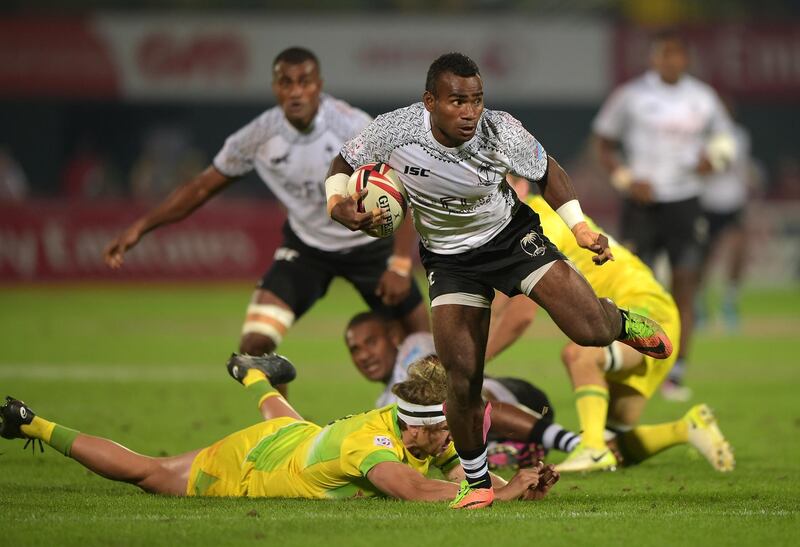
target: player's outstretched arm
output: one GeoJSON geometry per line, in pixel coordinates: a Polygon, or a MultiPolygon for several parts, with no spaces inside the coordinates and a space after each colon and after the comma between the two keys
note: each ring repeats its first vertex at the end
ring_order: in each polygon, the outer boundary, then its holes
{"type": "Polygon", "coordinates": [[[376,295],[380,297],[385,305],[392,306],[399,304],[409,294],[411,286],[412,262],[410,253],[415,237],[412,220],[408,215],[394,235],[393,255],[389,258],[386,269],[379,280],[376,295]]]}
{"type": "Polygon", "coordinates": [[[330,216],[333,220],[343,225],[352,231],[368,229],[378,226],[381,222],[380,208],[376,208],[368,212],[360,213],[356,210],[358,201],[367,195],[367,187],[360,192],[349,195],[347,191],[347,185],[350,175],[355,171],[339,153],[332,161],[325,184],[327,200],[327,209],[330,216]]]}
{"type": "Polygon", "coordinates": [[[591,230],[585,220],[573,186],[567,174],[554,158],[548,155],[548,166],[546,175],[539,183],[543,197],[550,207],[558,213],[573,233],[579,246],[595,253],[598,256],[592,257],[595,264],[600,265],[613,258],[609,245],[608,238],[604,235],[591,230]]]}
{"type": "Polygon", "coordinates": [[[115,269],[122,266],[125,252],[137,244],[144,234],[162,225],[178,221],[186,217],[216,194],[229,185],[234,179],[223,174],[212,165],[208,167],[200,174],[176,188],[168,197],[152,210],[134,222],[106,246],[104,253],[104,259],[107,265],[115,269]]]}
{"type": "Polygon", "coordinates": [[[383,462],[372,467],[367,474],[367,479],[382,492],[388,496],[404,500],[415,501],[446,501],[451,500],[458,494],[459,486],[452,482],[430,479],[408,466],[398,462],[383,462]]]}
{"type": "MultiPolygon", "coordinates": [[[[367,473],[368,480],[386,495],[400,499],[412,501],[448,501],[453,499],[458,492],[459,487],[456,483],[432,479],[426,477],[417,471],[400,462],[384,462],[376,465],[367,473]]],[[[541,481],[540,476],[543,466],[521,469],[507,484],[501,478],[493,476],[493,485],[495,489],[495,500],[508,501],[520,499],[540,499],[534,496],[534,492],[541,481]]],[[[461,474],[454,473],[448,474],[449,479],[463,478],[463,471],[461,474]]]]}

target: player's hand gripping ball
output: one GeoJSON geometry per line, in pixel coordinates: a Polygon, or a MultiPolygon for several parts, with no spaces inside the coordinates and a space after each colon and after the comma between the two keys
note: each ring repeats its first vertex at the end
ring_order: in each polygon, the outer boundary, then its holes
{"type": "Polygon", "coordinates": [[[360,167],[354,171],[349,180],[347,191],[351,195],[367,188],[369,193],[362,199],[357,202],[357,210],[361,213],[368,212],[376,208],[380,209],[382,224],[363,231],[372,237],[383,238],[391,236],[401,225],[405,216],[407,205],[407,195],[402,183],[394,170],[388,165],[384,163],[372,163],[360,167]]]}

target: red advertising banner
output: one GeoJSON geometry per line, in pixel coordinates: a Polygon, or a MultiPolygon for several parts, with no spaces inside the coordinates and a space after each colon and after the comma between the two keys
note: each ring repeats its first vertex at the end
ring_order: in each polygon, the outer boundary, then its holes
{"type": "Polygon", "coordinates": [[[77,18],[30,17],[0,18],[0,94],[15,96],[42,96],[112,98],[119,96],[119,86],[118,67],[108,43],[97,32],[89,19],[77,18]]]}
{"type": "Polygon", "coordinates": [[[116,271],[109,269],[101,259],[104,246],[129,223],[146,210],[146,206],[121,202],[107,203],[72,203],[61,201],[34,201],[23,204],[0,204],[0,282],[32,281],[125,280],[207,280],[258,279],[272,262],[273,253],[281,241],[281,227],[286,215],[275,202],[221,201],[206,206],[184,221],[147,234],[138,245],[126,254],[124,267],[116,271]]]}
{"type": "MultiPolygon", "coordinates": [[[[792,23],[763,25],[737,24],[699,25],[682,28],[681,32],[688,42],[691,59],[691,72],[714,87],[720,93],[733,96],[760,99],[783,99],[796,102],[800,96],[800,25],[792,23]]],[[[618,26],[613,37],[613,62],[615,83],[620,83],[637,75],[647,68],[650,37],[646,30],[636,27],[618,26]]]]}

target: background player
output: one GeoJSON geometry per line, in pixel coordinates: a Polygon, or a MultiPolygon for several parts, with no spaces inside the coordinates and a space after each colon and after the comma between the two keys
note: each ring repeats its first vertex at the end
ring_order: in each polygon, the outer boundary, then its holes
{"type": "MultiPolygon", "coordinates": [[[[411,371],[407,381],[396,386],[398,404],[334,421],[324,428],[303,420],[281,395],[270,386],[270,377],[281,383],[294,375],[293,365],[280,356],[271,355],[260,358],[233,356],[228,364],[229,372],[255,396],[265,421],[235,433],[206,448],[173,457],[154,458],[137,454],[109,440],[80,433],[41,418],[22,402],[9,397],[0,409],[0,434],[5,438],[24,438],[42,441],[105,478],[134,484],[147,492],[180,496],[229,496],[339,499],[353,497],[384,495],[408,500],[435,501],[452,499],[459,487],[452,482],[429,479],[424,476],[430,466],[438,467],[449,479],[458,480],[463,477],[447,428],[441,402],[446,391],[444,370],[435,362],[422,363],[411,371]]],[[[535,468],[522,470],[508,483],[495,475],[498,500],[541,499],[559,478],[553,467],[540,464],[535,468]]]]}
{"type": "MultiPolygon", "coordinates": [[[[695,308],[697,322],[704,322],[709,318],[710,304],[707,293],[710,271],[716,257],[727,248],[727,261],[723,267],[724,283],[721,304],[722,317],[727,328],[734,331],[739,325],[738,305],[739,291],[745,268],[747,250],[746,207],[751,193],[762,184],[762,175],[751,153],[751,140],[748,130],[740,124],[734,122],[733,134],[736,146],[736,156],[730,169],[709,175],[700,198],[701,207],[708,222],[708,245],[701,273],[700,288],[695,308]]],[[[726,103],[730,111],[730,103],[726,103]]]]}
{"type": "MultiPolygon", "coordinates": [[[[606,427],[616,433],[616,446],[627,464],[637,463],[665,449],[678,444],[690,443],[702,453],[715,469],[728,472],[735,466],[732,450],[720,431],[712,411],[704,404],[694,406],[683,418],[670,423],[641,426],[639,420],[647,402],[667,375],[677,355],[660,360],[645,356],[618,342],[614,342],[605,348],[580,346],[571,341],[562,351],[562,358],[573,385],[582,441],[565,461],[556,467],[562,472],[608,469],[618,465],[616,456],[605,442],[606,427]]],[[[651,270],[629,251],[610,238],[610,245],[616,260],[599,269],[591,260],[592,255],[575,244],[574,239],[555,213],[540,196],[528,197],[529,185],[525,179],[514,178],[510,180],[518,194],[539,216],[544,231],[599,294],[651,318],[661,324],[671,340],[679,339],[680,323],[678,311],[673,299],[657,281],[651,270]]],[[[532,321],[538,307],[528,299],[519,297],[508,299],[500,297],[493,304],[493,328],[488,345],[498,352],[512,343],[517,337],[506,333],[521,333],[532,321]]],[[[586,221],[596,230],[601,230],[587,216],[586,221]]]]}
{"type": "MultiPolygon", "coordinates": [[[[488,453],[491,466],[493,452],[511,453],[519,466],[532,465],[537,459],[543,459],[551,448],[570,453],[580,441],[580,437],[554,421],[555,411],[551,402],[543,391],[525,380],[518,378],[496,377],[484,377],[482,392],[483,398],[492,403],[488,453]]],[[[408,367],[416,361],[430,355],[435,355],[433,336],[429,332],[413,333],[404,337],[395,326],[374,312],[362,312],[351,318],[345,331],[345,341],[353,363],[361,375],[370,381],[383,383],[384,388],[374,404],[379,408],[396,402],[397,398],[393,391],[395,385],[408,379],[408,367]]]]}
{"type": "Polygon", "coordinates": [[[484,110],[482,81],[476,63],[460,53],[441,55],[429,68],[422,102],[378,117],[333,160],[326,184],[330,216],[353,230],[374,226],[377,214],[356,212],[356,196],[346,196],[346,182],[356,166],[381,160],[395,168],[408,194],[416,227],[421,239],[420,253],[429,281],[434,337],[438,354],[448,372],[447,419],[472,491],[461,498],[464,505],[490,504],[493,496],[486,458],[486,439],[489,417],[481,395],[491,300],[496,289],[510,295],[524,293],[546,308],[560,329],[581,345],[605,346],[617,339],[662,358],[670,355],[672,345],[657,325],[638,315],[619,310],[611,301],[598,299],[583,278],[569,266],[555,247],[543,236],[535,213],[522,206],[504,180],[509,172],[540,182],[546,201],[563,217],[581,246],[593,250],[598,265],[611,258],[606,238],[587,227],[568,176],[521,123],[505,112],[484,110]]]}
{"type": "Polygon", "coordinates": [[[596,147],[601,162],[611,175],[611,184],[622,193],[621,242],[652,267],[661,250],[666,251],[672,271],[672,293],[680,310],[682,330],[679,353],[671,381],[666,383],[663,392],[666,397],[686,401],[692,394],[681,383],[693,329],[693,307],[708,230],[698,201],[706,175],[726,168],[733,154],[731,121],[716,93],[707,85],[685,73],[689,61],[685,43],[677,33],[670,31],[655,36],[650,53],[651,70],[616,90],[602,107],[593,124],[596,147]],[[617,149],[621,145],[625,159],[618,157],[617,149]]]}
{"type": "Polygon", "coordinates": [[[240,342],[240,352],[256,355],[274,351],[291,325],[325,294],[332,279],[339,275],[352,283],[371,308],[400,321],[410,333],[429,329],[427,314],[416,284],[410,276],[411,264],[409,254],[413,238],[411,225],[401,229],[392,246],[392,240],[376,240],[359,232],[354,233],[330,221],[325,213],[324,179],[330,161],[344,142],[358,133],[371,120],[367,114],[321,92],[322,82],[318,60],[312,52],[297,47],[284,50],[274,60],[272,89],[278,104],[229,137],[211,165],[196,177],[180,186],[163,202],[123,231],[105,250],[105,260],[114,269],[122,266],[125,253],[139,241],[144,234],[163,225],[183,219],[239,178],[254,169],[287,210],[283,242],[275,254],[275,261],[258,285],[249,304],[240,342]]]}

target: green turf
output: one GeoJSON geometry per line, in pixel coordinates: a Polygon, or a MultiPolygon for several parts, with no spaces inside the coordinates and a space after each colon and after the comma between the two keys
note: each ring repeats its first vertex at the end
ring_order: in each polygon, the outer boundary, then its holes
{"type": "MultiPolygon", "coordinates": [[[[140,493],[136,488],[98,478],[51,450],[35,456],[21,451],[22,442],[0,441],[0,523],[3,545],[173,545],[177,544],[368,545],[398,544],[419,545],[584,545],[625,541],[630,544],[795,545],[800,537],[800,400],[797,396],[800,360],[795,349],[800,329],[800,290],[794,289],[746,292],[742,330],[732,337],[717,327],[698,335],[689,380],[697,395],[716,410],[723,428],[736,449],[738,468],[733,474],[718,474],[687,448],[676,447],[637,467],[612,473],[564,477],[549,499],[541,502],[498,504],[488,511],[465,514],[447,510],[445,504],[417,504],[364,499],[345,502],[166,498],[140,493]]],[[[27,400],[39,414],[86,432],[110,437],[140,452],[163,456],[197,448],[258,419],[257,413],[239,385],[228,378],[221,365],[235,345],[249,291],[246,285],[175,286],[0,288],[0,394],[10,393],[27,400]]],[[[350,288],[336,283],[328,297],[294,327],[281,349],[298,363],[299,379],[290,393],[300,412],[320,423],[370,406],[379,388],[359,380],[340,341],[344,319],[362,307],[350,288]]],[[[576,422],[568,383],[557,359],[563,338],[544,317],[523,339],[491,365],[493,373],[526,375],[548,391],[561,422],[575,428],[576,422]]],[[[656,397],[645,412],[644,423],[678,418],[689,405],[668,403],[656,397]]]]}

